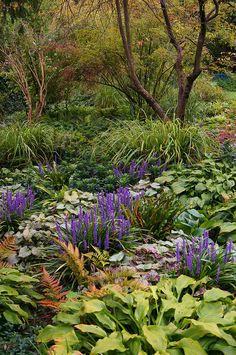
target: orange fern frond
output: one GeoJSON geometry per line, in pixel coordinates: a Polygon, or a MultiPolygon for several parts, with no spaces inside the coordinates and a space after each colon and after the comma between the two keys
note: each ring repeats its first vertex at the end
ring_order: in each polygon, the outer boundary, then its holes
{"type": "Polygon", "coordinates": [[[74,275],[78,283],[87,280],[87,276],[88,274],[85,268],[84,261],[84,256],[80,253],[79,249],[70,242],[67,244],[64,242],[56,238],[52,239],[63,249],[65,253],[59,254],[59,257],[66,262],[67,266],[70,268],[74,275]]]}
{"type": "Polygon", "coordinates": [[[1,261],[0,262],[0,269],[3,268],[12,268],[12,265],[7,262],[1,261]]]}
{"type": "Polygon", "coordinates": [[[10,235],[8,235],[1,241],[0,242],[0,259],[5,259],[11,256],[15,255],[17,248],[16,244],[16,240],[14,236],[10,235]]]}
{"type": "Polygon", "coordinates": [[[43,292],[45,299],[39,302],[42,305],[46,307],[54,308],[55,309],[59,309],[60,304],[66,301],[65,297],[68,292],[69,291],[62,292],[63,286],[59,284],[61,283],[57,280],[47,272],[47,271],[43,266],[42,273],[42,279],[41,284],[44,289],[43,292]]]}

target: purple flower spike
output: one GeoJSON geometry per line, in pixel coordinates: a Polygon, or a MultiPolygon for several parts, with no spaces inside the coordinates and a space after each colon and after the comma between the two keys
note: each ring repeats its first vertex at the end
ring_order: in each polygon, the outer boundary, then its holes
{"type": "Polygon", "coordinates": [[[109,250],[109,242],[110,244],[109,235],[109,231],[107,228],[106,233],[106,235],[104,244],[104,248],[105,250],[109,250]]]}
{"type": "Polygon", "coordinates": [[[180,251],[179,244],[177,241],[176,248],[176,256],[177,262],[180,262],[180,251]]]}
{"type": "Polygon", "coordinates": [[[187,254],[186,257],[187,266],[190,272],[192,272],[193,266],[193,257],[191,253],[189,254],[187,254]]]}
{"type": "Polygon", "coordinates": [[[215,245],[214,242],[211,242],[211,259],[214,264],[216,257],[215,245]]]}
{"type": "Polygon", "coordinates": [[[209,232],[206,230],[204,230],[203,237],[204,238],[203,243],[203,247],[204,249],[208,249],[209,241],[209,232]]]}
{"type": "Polygon", "coordinates": [[[229,248],[229,244],[227,244],[226,247],[224,257],[224,264],[226,264],[228,260],[229,248]]]}
{"type": "Polygon", "coordinates": [[[200,275],[201,271],[201,260],[199,254],[197,257],[197,261],[196,274],[199,275],[200,275]]]}

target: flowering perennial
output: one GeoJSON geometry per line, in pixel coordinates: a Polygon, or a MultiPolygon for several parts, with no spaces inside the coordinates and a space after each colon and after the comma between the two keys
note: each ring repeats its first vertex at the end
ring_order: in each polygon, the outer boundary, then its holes
{"type": "Polygon", "coordinates": [[[2,196],[0,202],[0,220],[5,221],[9,221],[9,222],[16,218],[22,218],[26,210],[32,208],[35,198],[35,196],[30,186],[27,190],[26,194],[22,193],[23,192],[18,192],[14,195],[11,190],[10,192],[9,190],[2,194],[2,196]]]}
{"type": "Polygon", "coordinates": [[[207,230],[205,230],[203,236],[199,238],[193,237],[192,241],[188,241],[184,240],[181,244],[177,242],[176,249],[176,258],[181,268],[183,273],[188,274],[197,278],[201,278],[208,275],[214,276],[216,283],[220,282],[219,281],[220,275],[226,264],[234,261],[233,254],[233,243],[231,239],[227,244],[225,250],[221,248],[217,249],[215,243],[209,239],[209,234],[207,230]]]}
{"type": "MultiPolygon", "coordinates": [[[[74,246],[78,246],[84,252],[88,251],[91,245],[98,247],[98,248],[107,250],[111,248],[114,244],[119,245],[122,239],[129,234],[131,225],[130,221],[123,214],[122,205],[131,209],[134,198],[128,188],[124,188],[120,187],[116,193],[99,193],[97,197],[97,205],[93,207],[90,211],[83,211],[81,207],[77,216],[72,216],[71,221],[67,215],[65,218],[64,228],[57,223],[56,228],[59,239],[66,242],[70,241],[74,246]]],[[[141,197],[142,192],[134,197],[137,199],[141,197]]]]}

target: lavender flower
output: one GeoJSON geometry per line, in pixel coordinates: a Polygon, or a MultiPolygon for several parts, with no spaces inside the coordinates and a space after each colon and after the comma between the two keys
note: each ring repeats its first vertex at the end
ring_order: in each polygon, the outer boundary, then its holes
{"type": "Polygon", "coordinates": [[[177,241],[176,248],[176,256],[177,262],[180,262],[180,251],[179,244],[177,241]]]}

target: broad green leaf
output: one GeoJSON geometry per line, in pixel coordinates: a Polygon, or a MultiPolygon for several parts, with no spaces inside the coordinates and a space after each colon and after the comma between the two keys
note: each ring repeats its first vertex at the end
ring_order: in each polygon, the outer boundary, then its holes
{"type": "Polygon", "coordinates": [[[125,345],[128,347],[129,355],[135,355],[140,354],[141,350],[142,352],[141,340],[137,338],[134,338],[129,340],[128,344],[125,345]]]}
{"type": "Polygon", "coordinates": [[[91,355],[103,354],[109,351],[113,351],[116,350],[122,353],[122,352],[126,351],[126,349],[123,344],[122,341],[122,337],[120,333],[118,332],[114,332],[109,335],[109,336],[102,339],[98,340],[95,346],[91,351],[91,355]]]}
{"type": "Polygon", "coordinates": [[[137,334],[131,334],[125,330],[122,330],[122,335],[124,342],[128,342],[129,340],[137,338],[142,338],[137,334]]]}
{"type": "Polygon", "coordinates": [[[34,308],[35,307],[38,305],[30,299],[31,298],[26,295],[18,295],[20,296],[16,296],[15,299],[22,301],[22,302],[31,304],[34,308]]]}
{"type": "Polygon", "coordinates": [[[101,328],[96,325],[80,324],[79,325],[75,325],[75,328],[80,330],[82,332],[91,333],[95,334],[100,337],[106,337],[107,335],[107,333],[101,328]]]}
{"type": "Polygon", "coordinates": [[[192,326],[188,329],[184,331],[182,335],[186,337],[189,337],[193,339],[199,339],[208,334],[211,334],[221,339],[224,339],[228,344],[232,346],[236,346],[236,342],[233,337],[229,334],[226,333],[215,324],[213,323],[202,322],[194,320],[189,321],[191,322],[192,326]]]}
{"type": "Polygon", "coordinates": [[[155,325],[151,325],[149,326],[145,325],[142,329],[145,337],[148,342],[153,348],[156,351],[165,351],[167,348],[168,339],[167,339],[166,335],[160,326],[155,325]]]}
{"type": "Polygon", "coordinates": [[[176,322],[178,322],[183,318],[187,317],[191,317],[196,308],[196,306],[201,302],[197,302],[196,298],[195,298],[188,294],[185,294],[183,297],[182,302],[176,304],[174,316],[176,322]]]}
{"type": "Polygon", "coordinates": [[[13,288],[9,286],[4,285],[0,285],[0,294],[12,296],[17,296],[18,294],[18,292],[13,288]]]}
{"type": "Polygon", "coordinates": [[[103,326],[104,327],[106,328],[114,331],[116,329],[116,325],[114,321],[113,321],[102,311],[103,312],[95,313],[94,314],[94,315],[103,326]]]}
{"type": "Polygon", "coordinates": [[[62,339],[60,340],[66,339],[66,340],[69,346],[78,342],[78,339],[72,326],[66,325],[56,325],[58,326],[47,325],[39,334],[38,339],[37,337],[38,342],[47,343],[52,340],[62,339]]]}
{"type": "Polygon", "coordinates": [[[22,324],[22,322],[18,315],[13,311],[9,310],[5,311],[4,310],[3,314],[6,320],[11,323],[14,324],[22,324]]]}
{"type": "Polygon", "coordinates": [[[181,275],[176,279],[176,283],[175,285],[178,296],[179,298],[181,294],[183,289],[184,289],[191,285],[194,285],[196,281],[192,278],[185,275],[181,275]]]}
{"type": "Polygon", "coordinates": [[[222,352],[225,355],[235,355],[235,347],[229,346],[228,346],[226,342],[222,341],[218,341],[212,346],[211,347],[211,351],[213,350],[222,352]]]}
{"type": "Polygon", "coordinates": [[[26,312],[17,304],[12,304],[8,303],[7,305],[12,311],[17,313],[21,316],[27,319],[28,319],[29,316],[27,312],[26,312]]]}
{"type": "Polygon", "coordinates": [[[59,322],[72,325],[77,324],[80,322],[80,314],[78,312],[70,313],[63,312],[59,312],[55,317],[56,321],[59,322]]]}
{"type": "Polygon", "coordinates": [[[203,349],[201,345],[198,341],[188,338],[184,338],[179,341],[174,343],[171,343],[171,345],[177,347],[177,348],[181,348],[184,350],[184,354],[187,355],[207,355],[207,352],[203,349]]]}
{"type": "Polygon", "coordinates": [[[93,300],[84,301],[81,310],[81,314],[85,314],[90,313],[99,312],[105,309],[106,308],[105,303],[97,299],[91,299],[93,300]]]}
{"type": "Polygon", "coordinates": [[[195,190],[198,191],[203,191],[207,189],[206,185],[200,182],[195,186],[195,190]]]}
{"type": "Polygon", "coordinates": [[[233,296],[232,294],[226,291],[224,291],[218,288],[212,288],[204,293],[204,301],[208,302],[212,302],[220,300],[220,299],[228,297],[233,296]]]}
{"type": "Polygon", "coordinates": [[[186,191],[186,186],[185,182],[184,182],[180,180],[181,181],[178,181],[174,182],[171,186],[173,191],[176,195],[180,194],[185,191],[186,191]]]}
{"type": "Polygon", "coordinates": [[[236,230],[236,222],[226,222],[222,224],[221,223],[220,229],[220,233],[228,233],[236,230]]]}
{"type": "Polygon", "coordinates": [[[124,303],[131,306],[133,305],[133,296],[130,294],[123,295],[123,294],[119,292],[115,289],[113,289],[115,288],[111,289],[112,294],[116,296],[115,297],[122,301],[124,303]]]}
{"type": "Polygon", "coordinates": [[[221,302],[204,302],[204,300],[201,304],[201,305],[197,312],[199,317],[199,320],[203,322],[205,321],[207,322],[211,322],[219,324],[218,322],[221,321],[223,316],[224,312],[223,306],[221,302]]]}
{"type": "Polygon", "coordinates": [[[135,292],[134,293],[134,297],[136,302],[135,317],[138,322],[142,322],[145,317],[147,316],[149,309],[149,301],[146,297],[145,299],[145,293],[141,291],[142,292],[139,291],[135,292]]]}

